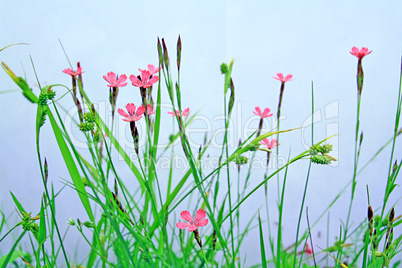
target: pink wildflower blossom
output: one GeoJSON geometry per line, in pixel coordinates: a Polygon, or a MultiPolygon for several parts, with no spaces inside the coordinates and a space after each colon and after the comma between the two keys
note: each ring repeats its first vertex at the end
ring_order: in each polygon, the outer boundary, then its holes
{"type": "Polygon", "coordinates": [[[260,143],[262,145],[264,145],[268,147],[268,149],[272,149],[277,146],[281,144],[277,144],[277,140],[276,139],[272,139],[271,142],[267,139],[269,138],[267,138],[263,139],[260,143]]]}
{"type": "Polygon", "coordinates": [[[277,73],[277,77],[272,77],[275,79],[280,81],[284,83],[292,80],[293,76],[292,74],[288,74],[285,78],[284,75],[281,73],[277,73]]]}
{"type": "Polygon", "coordinates": [[[308,243],[306,243],[305,252],[306,253],[309,255],[312,255],[313,251],[312,253],[312,247],[311,249],[308,243]]]}
{"type": "Polygon", "coordinates": [[[74,77],[83,73],[82,68],[80,67],[75,71],[73,71],[73,70],[69,68],[68,68],[61,71],[72,76],[73,77],[74,77]]]}
{"type": "Polygon", "coordinates": [[[198,229],[198,227],[202,227],[208,224],[208,219],[203,219],[206,217],[206,213],[203,209],[199,209],[196,213],[194,220],[192,217],[189,211],[186,210],[181,212],[181,218],[187,222],[179,222],[175,225],[180,229],[186,229],[188,226],[188,231],[192,232],[198,229]]]}
{"type": "Polygon", "coordinates": [[[360,60],[364,57],[372,52],[372,50],[370,51],[367,49],[369,48],[363,47],[360,49],[354,46],[351,50],[350,53],[355,56],[360,60]]]}
{"type": "Polygon", "coordinates": [[[180,118],[181,115],[184,116],[188,116],[189,114],[189,108],[186,108],[182,113],[180,116],[180,112],[178,108],[176,111],[176,113],[174,111],[170,112],[167,113],[173,116],[175,116],[177,114],[180,118]]]}
{"type": "Polygon", "coordinates": [[[159,72],[159,67],[155,67],[154,65],[150,64],[148,66],[148,70],[143,70],[139,68],[138,70],[142,73],[147,71],[151,74],[149,75],[152,75],[159,72]]]}
{"type": "MultiPolygon", "coordinates": [[[[156,75],[153,76],[151,72],[147,70],[141,70],[141,76],[137,77],[134,75],[130,75],[129,79],[131,80],[133,86],[145,88],[149,88],[159,80],[159,77],[156,75]]],[[[154,69],[151,71],[155,71],[154,69]]]]}
{"type": "Polygon", "coordinates": [[[118,113],[122,116],[127,118],[123,118],[122,120],[128,122],[132,122],[140,120],[145,111],[145,108],[142,106],[138,107],[138,109],[136,109],[136,106],[132,103],[130,103],[125,106],[128,112],[128,114],[122,109],[118,109],[118,113]]]}
{"type": "Polygon", "coordinates": [[[103,76],[103,78],[109,83],[108,87],[123,87],[127,85],[128,84],[124,82],[127,80],[127,76],[124,74],[123,74],[117,78],[117,76],[114,72],[111,72],[107,73],[107,76],[103,76]]]}
{"type": "Polygon", "coordinates": [[[148,104],[147,106],[147,110],[148,116],[153,115],[151,114],[155,114],[155,110],[154,112],[152,105],[148,104]]]}
{"type": "Polygon", "coordinates": [[[260,107],[256,106],[258,107],[255,107],[255,111],[252,112],[262,118],[264,118],[270,117],[274,114],[270,113],[271,110],[269,108],[265,108],[263,112],[262,113],[260,107]]]}

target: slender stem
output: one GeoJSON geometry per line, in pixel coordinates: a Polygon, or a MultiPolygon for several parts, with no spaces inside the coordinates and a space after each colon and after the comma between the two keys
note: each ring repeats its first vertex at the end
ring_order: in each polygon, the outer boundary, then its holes
{"type": "Polygon", "coordinates": [[[394,151],[395,151],[396,136],[398,135],[399,124],[401,112],[402,100],[401,92],[402,84],[402,57],[401,59],[401,63],[400,80],[398,98],[397,108],[395,122],[394,132],[393,141],[390,159],[389,169],[388,174],[388,178],[385,195],[384,196],[384,201],[381,214],[381,218],[384,218],[383,217],[385,210],[386,205],[390,192],[388,192],[389,187],[391,187],[388,185],[394,182],[391,182],[391,176],[393,168],[394,151]]]}
{"type": "MultiPolygon", "coordinates": [[[[297,227],[295,243],[294,258],[294,262],[292,263],[296,263],[296,259],[298,243],[298,238],[300,227],[301,220],[304,206],[307,190],[310,175],[311,167],[311,160],[310,160],[308,169],[307,174],[304,190],[299,216],[297,227]]],[[[312,120],[311,127],[311,144],[314,145],[314,90],[313,81],[312,84],[312,103],[311,108],[312,106],[311,116],[312,120]]]]}
{"type": "Polygon", "coordinates": [[[282,267],[280,266],[281,262],[281,255],[282,245],[281,241],[282,235],[281,231],[282,223],[283,210],[284,196],[286,184],[288,168],[290,166],[287,166],[285,171],[284,180],[283,184],[282,189],[281,201],[279,207],[279,211],[278,230],[277,247],[276,266],[277,267],[282,267]]]}
{"type": "MultiPolygon", "coordinates": [[[[224,142],[223,146],[225,147],[226,159],[229,159],[227,136],[228,131],[227,131],[230,118],[230,115],[227,115],[227,109],[226,104],[227,98],[226,100],[226,95],[225,93],[224,100],[224,104],[225,124],[225,131],[224,142]]],[[[234,260],[235,256],[234,237],[233,232],[234,228],[233,219],[232,213],[230,213],[230,227],[231,225],[230,234],[232,242],[231,244],[232,252],[232,257],[234,260]]],[[[232,211],[232,201],[231,194],[230,175],[229,168],[226,168],[227,172],[227,185],[228,189],[229,207],[230,211],[232,211]]]]}
{"type": "Polygon", "coordinates": [[[354,198],[355,189],[356,185],[356,181],[357,169],[359,157],[359,128],[360,121],[359,121],[361,97],[362,96],[358,95],[357,102],[357,114],[356,125],[355,140],[355,144],[354,165],[352,187],[351,198],[348,211],[346,223],[343,237],[346,239],[348,230],[349,228],[349,224],[352,207],[353,202],[354,198]]]}

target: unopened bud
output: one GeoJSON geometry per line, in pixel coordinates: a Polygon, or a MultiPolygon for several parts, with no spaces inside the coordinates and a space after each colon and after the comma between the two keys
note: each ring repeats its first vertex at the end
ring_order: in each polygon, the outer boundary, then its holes
{"type": "Polygon", "coordinates": [[[72,226],[76,225],[75,224],[75,222],[72,218],[68,218],[70,219],[67,221],[67,225],[68,224],[72,226]]]}
{"type": "Polygon", "coordinates": [[[178,70],[180,70],[181,58],[181,54],[182,48],[180,35],[179,35],[177,43],[177,64],[178,70]]]}
{"type": "Polygon", "coordinates": [[[89,221],[85,221],[83,224],[85,227],[90,228],[95,228],[96,226],[93,222],[89,221]]]}

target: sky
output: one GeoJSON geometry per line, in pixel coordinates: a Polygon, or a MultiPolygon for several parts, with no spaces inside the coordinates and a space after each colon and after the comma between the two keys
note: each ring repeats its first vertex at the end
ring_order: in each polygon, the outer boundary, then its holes
{"type": "MultiPolygon", "coordinates": [[[[394,124],[400,77],[402,34],[401,1],[222,1],[205,1],[201,4],[194,1],[118,1],[114,2],[106,1],[2,1],[0,12],[0,48],[15,43],[28,43],[29,45],[14,46],[0,52],[0,60],[6,63],[17,75],[26,76],[34,92],[38,94],[38,86],[31,62],[31,58],[41,85],[60,84],[70,86],[70,78],[60,70],[71,67],[59,43],[62,44],[74,69],[78,60],[84,68],[84,86],[91,99],[104,113],[105,121],[110,117],[107,109],[108,89],[102,76],[111,71],[121,74],[138,74],[138,68],[144,69],[149,63],[157,64],[158,58],[156,46],[158,36],[166,41],[172,62],[174,62],[176,41],[180,34],[183,48],[180,79],[183,105],[199,115],[192,126],[190,139],[196,149],[202,142],[205,131],[211,137],[217,130],[210,153],[211,159],[218,154],[223,135],[219,133],[223,125],[223,78],[219,70],[220,64],[234,59],[232,75],[236,91],[236,102],[229,140],[230,150],[234,150],[239,139],[245,139],[258,125],[258,119],[252,112],[256,106],[271,108],[274,115],[265,122],[265,131],[275,128],[280,82],[272,78],[279,72],[293,75],[293,81],[286,83],[282,108],[281,129],[286,129],[309,126],[313,83],[315,113],[314,138],[317,142],[337,133],[329,142],[334,145],[334,156],[339,160],[331,166],[313,166],[306,201],[311,219],[317,219],[333,199],[352,178],[356,116],[356,73],[357,59],[348,52],[353,46],[370,48],[373,52],[362,60],[365,76],[361,107],[360,128],[364,134],[359,168],[363,166],[392,136],[394,124]]],[[[31,104],[18,91],[0,95],[2,153],[0,157],[0,208],[11,214],[15,210],[9,192],[13,192],[29,211],[38,212],[43,190],[35,148],[35,105],[31,104]]],[[[352,212],[352,221],[355,225],[365,219],[367,206],[366,184],[370,186],[370,201],[374,208],[381,208],[391,150],[388,146],[358,177],[355,201],[352,212]]],[[[292,166],[289,170],[285,196],[284,243],[292,244],[308,165],[306,160],[292,166]]],[[[48,122],[42,128],[41,146],[42,154],[47,157],[52,181],[58,190],[70,179],[48,122]]],[[[282,161],[307,149],[311,142],[311,128],[306,128],[281,135],[279,157],[282,161]]],[[[59,218],[64,229],[68,227],[63,223],[69,218],[85,217],[84,210],[79,206],[76,194],[67,187],[59,195],[59,218]]],[[[340,220],[345,220],[350,197],[349,187],[343,197],[332,207],[330,217],[330,236],[333,240],[339,231],[340,220]]],[[[163,134],[160,141],[165,142],[173,131],[167,92],[163,89],[162,100],[164,104],[162,122],[163,134]]],[[[261,201],[264,193],[262,189],[244,204],[245,223],[265,204],[261,201]]],[[[129,102],[140,103],[141,99],[135,87],[129,85],[120,90],[117,107],[122,108],[129,102]]],[[[255,232],[246,239],[243,251],[251,265],[260,259],[259,246],[252,241],[259,233],[255,232]]],[[[115,128],[119,141],[132,151],[128,127],[123,121],[117,119],[115,128]]],[[[5,72],[0,72],[0,91],[17,89],[5,72]]],[[[326,215],[313,232],[318,243],[325,244],[325,238],[318,238],[318,232],[326,233],[326,215]]],[[[83,136],[71,125],[70,131],[77,145],[83,147],[83,136]]],[[[251,184],[256,185],[263,176],[265,169],[257,166],[251,184]]],[[[74,106],[68,96],[58,102],[74,114],[74,106]]],[[[72,252],[78,244],[83,247],[76,230],[70,230],[71,235],[77,239],[69,245],[72,252]]],[[[276,203],[276,181],[272,180],[270,201],[276,203]]],[[[402,193],[397,186],[389,204],[397,202],[402,193]]],[[[402,146],[398,140],[395,155],[400,160],[402,146]]],[[[121,174],[129,176],[127,168],[121,163],[121,174]]],[[[402,211],[402,207],[397,204],[397,216],[402,211]]],[[[272,218],[277,219],[276,211],[272,209],[272,218]]],[[[189,209],[187,203],[180,209],[189,209]]],[[[66,91],[60,88],[60,95],[66,91]]]]}

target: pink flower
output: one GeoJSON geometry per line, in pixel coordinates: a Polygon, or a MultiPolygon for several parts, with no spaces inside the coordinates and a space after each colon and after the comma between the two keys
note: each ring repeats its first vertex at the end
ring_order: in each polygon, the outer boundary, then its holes
{"type": "Polygon", "coordinates": [[[260,107],[256,106],[258,107],[255,107],[255,111],[253,111],[253,113],[261,117],[261,118],[265,118],[270,117],[274,114],[270,113],[271,110],[269,108],[265,108],[262,114],[260,107]]]}
{"type": "Polygon", "coordinates": [[[118,113],[122,116],[127,118],[123,118],[122,120],[127,122],[136,121],[140,120],[145,111],[145,107],[141,106],[136,110],[136,106],[132,103],[130,103],[125,106],[128,112],[128,114],[122,109],[118,109],[118,113]]]}
{"type": "MultiPolygon", "coordinates": [[[[156,74],[155,73],[159,72],[159,67],[155,67],[154,65],[150,64],[148,66],[148,73],[149,71],[150,75],[156,74]]],[[[147,71],[147,70],[143,70],[139,68],[138,70],[142,73],[147,71]]]]}
{"type": "Polygon", "coordinates": [[[360,60],[364,57],[372,52],[372,50],[370,51],[367,49],[369,48],[363,47],[359,50],[360,49],[354,46],[351,50],[350,53],[355,56],[360,60]]]}
{"type": "Polygon", "coordinates": [[[74,72],[72,69],[68,68],[61,71],[72,76],[73,77],[74,77],[83,73],[82,68],[80,67],[74,72]]]}
{"type": "Polygon", "coordinates": [[[282,73],[277,73],[277,77],[272,77],[275,79],[280,81],[284,83],[288,81],[291,81],[293,76],[294,75],[290,74],[285,77],[284,77],[282,73]]]}
{"type": "Polygon", "coordinates": [[[189,228],[187,230],[191,232],[197,230],[199,226],[200,227],[207,225],[208,221],[208,219],[203,219],[206,217],[206,213],[203,209],[199,209],[196,213],[194,220],[192,217],[189,211],[186,210],[181,212],[181,218],[188,222],[179,222],[175,225],[180,229],[184,229],[189,228]]]}
{"type": "Polygon", "coordinates": [[[153,115],[151,114],[155,114],[155,110],[154,112],[152,105],[148,104],[147,106],[147,110],[148,116],[153,115]]]}
{"type": "MultiPolygon", "coordinates": [[[[134,75],[130,75],[129,79],[130,79],[133,85],[133,86],[145,88],[149,88],[150,87],[159,80],[159,77],[156,75],[154,76],[153,77],[151,72],[147,70],[141,70],[141,76],[137,77],[134,75]]],[[[152,71],[155,71],[155,69],[152,69],[152,71]]]]}
{"type": "Polygon", "coordinates": [[[312,247],[311,249],[308,243],[306,243],[305,251],[303,251],[309,255],[312,255],[313,251],[312,253],[312,247]]]}
{"type": "Polygon", "coordinates": [[[103,76],[103,78],[109,83],[108,87],[123,87],[127,85],[128,84],[124,82],[127,80],[127,76],[124,74],[117,78],[117,76],[114,72],[111,72],[107,73],[107,76],[103,76]]]}
{"type": "Polygon", "coordinates": [[[263,139],[260,143],[262,145],[264,145],[268,147],[268,149],[272,149],[277,146],[281,144],[277,144],[277,140],[276,139],[272,139],[271,142],[267,139],[269,138],[267,138],[263,139]]]}
{"type": "Polygon", "coordinates": [[[189,114],[189,108],[186,108],[182,113],[180,116],[180,112],[178,108],[176,111],[176,114],[174,111],[170,112],[166,112],[169,114],[173,116],[175,116],[177,114],[179,118],[181,115],[184,116],[188,116],[189,114]]]}

